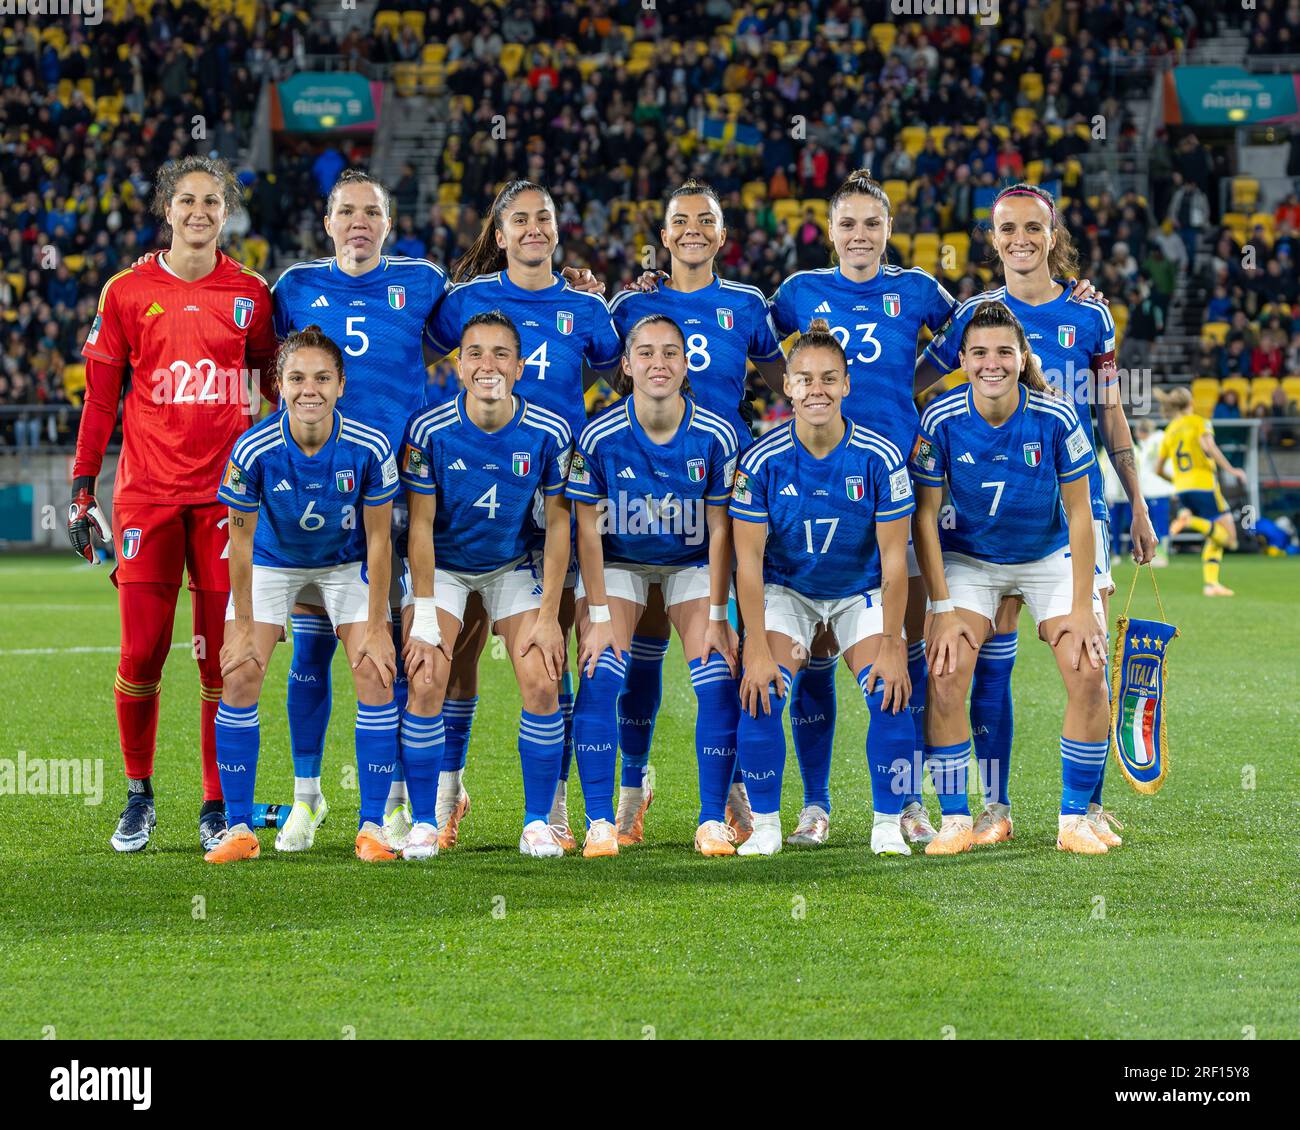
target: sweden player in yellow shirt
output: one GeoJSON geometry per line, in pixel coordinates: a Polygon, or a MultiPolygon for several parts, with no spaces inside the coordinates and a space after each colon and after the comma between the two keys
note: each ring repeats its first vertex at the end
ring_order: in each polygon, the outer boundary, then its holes
{"type": "Polygon", "coordinates": [[[1234,592],[1219,583],[1220,565],[1225,549],[1236,550],[1238,542],[1234,521],[1218,484],[1216,466],[1246,483],[1246,472],[1230,464],[1215,442],[1212,424],[1192,411],[1192,397],[1189,389],[1179,388],[1169,394],[1164,403],[1172,416],[1159,451],[1159,473],[1173,483],[1182,507],[1169,529],[1172,536],[1190,528],[1206,537],[1202,552],[1204,596],[1233,596],[1234,592]],[[1167,472],[1172,459],[1173,474],[1167,472]]]}

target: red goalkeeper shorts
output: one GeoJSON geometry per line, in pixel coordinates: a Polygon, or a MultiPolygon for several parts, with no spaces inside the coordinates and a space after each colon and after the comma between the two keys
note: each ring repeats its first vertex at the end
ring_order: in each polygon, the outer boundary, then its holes
{"type": "Polygon", "coordinates": [[[179,586],[183,570],[188,571],[190,590],[229,592],[227,510],[225,504],[183,505],[120,502],[114,504],[112,519],[118,561],[111,577],[115,584],[148,582],[179,586]]]}

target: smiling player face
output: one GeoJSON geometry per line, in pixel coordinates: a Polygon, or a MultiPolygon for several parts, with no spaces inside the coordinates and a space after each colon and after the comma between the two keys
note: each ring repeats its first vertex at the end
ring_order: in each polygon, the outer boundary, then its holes
{"type": "Polygon", "coordinates": [[[1044,201],[1027,193],[1017,193],[1003,198],[997,205],[992,216],[994,247],[1006,273],[1027,276],[1048,271],[1048,253],[1056,241],[1051,229],[1052,220],[1050,210],[1044,201]]]}
{"type": "Polygon", "coordinates": [[[681,334],[672,326],[660,322],[641,327],[623,361],[624,372],[630,377],[636,394],[654,401],[663,401],[679,394],[687,371],[687,365],[681,334]]]}
{"type": "Polygon", "coordinates": [[[344,387],[344,380],[330,354],[322,349],[308,346],[297,349],[285,360],[280,379],[280,390],[292,419],[300,423],[314,426],[330,418],[344,387]]]}
{"type": "Polygon", "coordinates": [[[523,364],[513,336],[503,326],[475,325],[467,329],[462,339],[458,367],[459,376],[468,396],[484,402],[500,401],[511,396],[514,385],[522,374],[523,364]]]}
{"type": "Polygon", "coordinates": [[[520,193],[507,205],[496,233],[497,246],[505,250],[509,263],[531,268],[550,262],[558,244],[558,231],[552,203],[547,196],[534,190],[529,190],[520,193]]]}
{"type": "Polygon", "coordinates": [[[333,209],[324,219],[326,234],[331,238],[337,260],[361,266],[377,261],[391,227],[391,219],[387,213],[384,196],[379,186],[362,182],[345,184],[335,195],[333,209]]]}
{"type": "Polygon", "coordinates": [[[841,402],[849,391],[849,382],[842,358],[832,349],[820,347],[809,347],[797,351],[786,372],[784,392],[791,399],[796,419],[818,427],[834,422],[841,414],[841,402]]]}
{"type": "Polygon", "coordinates": [[[726,241],[726,232],[721,211],[716,201],[704,194],[683,195],[671,201],[661,233],[661,240],[674,259],[689,267],[699,266],[712,261],[726,241]]]}
{"type": "Polygon", "coordinates": [[[1020,348],[1015,331],[1004,327],[989,327],[971,330],[961,355],[963,367],[973,387],[978,407],[981,400],[991,406],[1003,406],[1008,396],[1018,396],[1018,382],[1025,358],[1020,348]]]}
{"type": "Polygon", "coordinates": [[[859,193],[846,197],[836,208],[830,218],[830,236],[841,265],[856,271],[871,270],[878,266],[892,229],[890,218],[884,205],[874,197],[859,193]]]}
{"type": "Polygon", "coordinates": [[[195,251],[203,249],[216,241],[228,217],[222,184],[208,173],[194,172],[181,177],[166,210],[166,218],[173,231],[173,249],[182,246],[195,251]]]}

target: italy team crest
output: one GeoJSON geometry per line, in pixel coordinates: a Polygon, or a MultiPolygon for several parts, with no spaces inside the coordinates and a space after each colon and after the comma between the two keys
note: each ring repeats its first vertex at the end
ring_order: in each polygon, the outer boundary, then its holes
{"type": "Polygon", "coordinates": [[[862,476],[847,476],[845,480],[845,487],[847,496],[852,502],[860,501],[864,496],[864,480],[862,476]]]}
{"type": "Polygon", "coordinates": [[[336,472],[336,486],[338,491],[345,494],[350,493],[354,490],[355,484],[355,476],[354,471],[349,469],[336,472]]]}
{"type": "Polygon", "coordinates": [[[530,452],[514,452],[512,458],[512,468],[515,475],[522,477],[527,476],[529,472],[531,464],[531,459],[530,452]]]}
{"type": "Polygon", "coordinates": [[[1041,442],[1028,442],[1023,445],[1023,455],[1026,465],[1032,468],[1036,467],[1040,465],[1042,456],[1041,442]]]}
{"type": "Polygon", "coordinates": [[[402,310],[406,303],[405,287],[401,285],[390,285],[388,288],[388,303],[390,307],[396,310],[402,310]]]}
{"type": "MultiPolygon", "coordinates": [[[[1115,645],[1111,663],[1111,747],[1125,777],[1137,792],[1151,795],[1161,788],[1169,770],[1169,753],[1164,714],[1168,647],[1180,633],[1176,627],[1161,620],[1129,618],[1127,614],[1134,590],[1132,586],[1124,614],[1117,620],[1115,645]]],[[[1156,597],[1161,617],[1165,614],[1156,588],[1156,597]]]]}
{"type": "Polygon", "coordinates": [[[883,296],[883,307],[886,314],[891,317],[897,317],[901,310],[901,302],[900,295],[896,293],[888,293],[883,296]]]}
{"type": "Polygon", "coordinates": [[[251,322],[254,309],[254,300],[246,297],[236,297],[234,301],[233,313],[235,325],[241,329],[247,328],[251,322]]]}
{"type": "Polygon", "coordinates": [[[127,560],[133,559],[137,556],[142,537],[142,528],[128,528],[123,531],[122,540],[122,557],[127,560]]]}
{"type": "Polygon", "coordinates": [[[568,311],[557,311],[556,316],[556,324],[558,332],[564,335],[570,335],[574,327],[574,316],[572,312],[568,311]]]}
{"type": "Polygon", "coordinates": [[[731,330],[734,326],[734,314],[732,310],[727,308],[720,308],[716,310],[718,325],[724,330],[731,330]]]}
{"type": "Polygon", "coordinates": [[[687,471],[690,482],[700,482],[704,480],[706,471],[705,460],[701,458],[693,458],[687,460],[687,471]]]}
{"type": "Polygon", "coordinates": [[[1076,327],[1073,325],[1062,325],[1058,327],[1058,341],[1062,348],[1072,348],[1076,340],[1076,327]]]}

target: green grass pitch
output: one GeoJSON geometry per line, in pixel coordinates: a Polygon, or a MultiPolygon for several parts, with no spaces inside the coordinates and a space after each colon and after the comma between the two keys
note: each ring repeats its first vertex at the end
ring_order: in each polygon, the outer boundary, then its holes
{"type": "MultiPolygon", "coordinates": [[[[363,865],[352,856],[357,794],[342,785],[352,755],[350,680],[340,660],[323,783],[334,811],[308,856],[277,858],[266,830],[261,861],[218,868],[203,864],[197,845],[197,670],[183,649],[174,650],[165,673],[158,759],[159,830],[146,854],[120,858],[107,844],[123,795],[112,695],[118,612],[106,570],[88,570],[67,556],[0,560],[0,676],[4,757],[103,757],[105,796],[100,806],[74,796],[0,795],[0,1038],[88,1038],[481,1036],[656,1038],[851,1036],[935,1038],[1018,1037],[1294,1037],[1299,1030],[1297,803],[1298,799],[1297,562],[1229,557],[1223,575],[1239,596],[1214,602],[1199,596],[1199,560],[1184,556],[1158,575],[1170,617],[1184,632],[1170,653],[1171,778],[1156,798],[1138,797],[1110,766],[1107,800],[1126,822],[1124,846],[1105,858],[1068,857],[1054,850],[1062,692],[1045,647],[1033,639],[1027,615],[1016,673],[1015,842],[951,859],[876,859],[869,853],[869,786],[863,753],[865,710],[853,680],[841,669],[832,844],[818,851],[787,849],[773,859],[702,859],[690,851],[696,808],[692,694],[675,644],[653,753],[658,793],[647,820],[648,844],[610,860],[525,860],[516,853],[522,793],[515,743],[517,700],[506,659],[484,656],[480,707],[466,778],[474,803],[459,848],[425,864],[363,865]]],[[[289,649],[279,648],[266,684],[259,800],[292,796],[283,701],[289,649]]],[[[798,770],[788,759],[782,820],[792,827],[800,802],[798,770]]],[[[188,599],[182,594],[176,640],[188,639],[188,599]]],[[[570,811],[581,828],[581,796],[574,774],[570,811]]],[[[1135,611],[1155,612],[1147,590],[1135,611]]],[[[1118,571],[1121,596],[1132,573],[1118,571]]]]}

